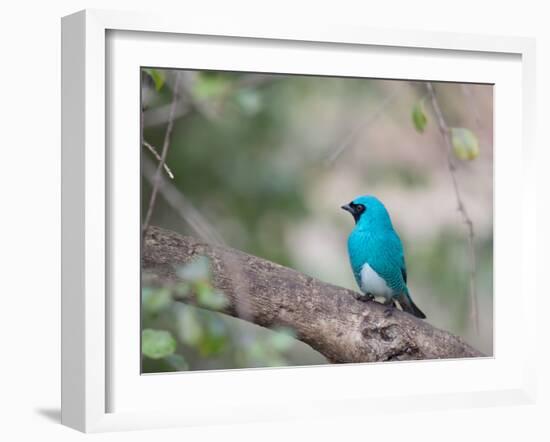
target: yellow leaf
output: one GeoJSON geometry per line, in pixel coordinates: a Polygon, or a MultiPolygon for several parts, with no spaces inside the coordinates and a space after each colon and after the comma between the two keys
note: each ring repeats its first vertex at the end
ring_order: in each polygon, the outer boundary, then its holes
{"type": "Polygon", "coordinates": [[[473,160],[479,156],[479,143],[475,134],[467,128],[451,128],[451,139],[454,153],[456,157],[462,160],[473,160]]]}

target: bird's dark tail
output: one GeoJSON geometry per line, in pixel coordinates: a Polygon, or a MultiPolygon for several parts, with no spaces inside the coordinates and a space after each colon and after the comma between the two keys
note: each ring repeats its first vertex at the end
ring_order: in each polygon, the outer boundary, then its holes
{"type": "Polygon", "coordinates": [[[415,305],[407,291],[406,293],[401,294],[397,299],[400,305],[404,311],[413,315],[424,320],[427,316],[415,305]]]}

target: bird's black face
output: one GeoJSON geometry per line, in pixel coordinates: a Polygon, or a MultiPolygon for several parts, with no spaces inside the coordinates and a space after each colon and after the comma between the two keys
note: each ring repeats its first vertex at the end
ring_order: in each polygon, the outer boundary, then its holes
{"type": "Polygon", "coordinates": [[[347,211],[352,214],[356,223],[359,219],[366,209],[365,205],[361,204],[355,204],[353,201],[348,204],[344,205],[340,208],[347,211]]]}

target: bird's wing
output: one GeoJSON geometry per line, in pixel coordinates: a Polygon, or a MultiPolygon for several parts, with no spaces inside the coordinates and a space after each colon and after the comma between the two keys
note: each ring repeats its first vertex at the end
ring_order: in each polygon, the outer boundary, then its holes
{"type": "Polygon", "coordinates": [[[399,266],[402,278],[405,285],[407,281],[407,273],[402,243],[397,233],[394,230],[390,236],[391,247],[395,254],[396,262],[399,266]]]}
{"type": "Polygon", "coordinates": [[[351,264],[355,278],[360,288],[361,286],[361,273],[363,265],[367,263],[383,278],[391,289],[397,294],[405,291],[407,277],[403,249],[399,236],[393,230],[384,232],[380,235],[366,234],[360,232],[356,232],[351,235],[348,240],[348,248],[351,264]]]}
{"type": "Polygon", "coordinates": [[[380,276],[384,278],[386,282],[389,286],[396,294],[404,292],[406,288],[407,275],[403,249],[401,241],[395,230],[387,233],[377,241],[378,247],[373,250],[371,255],[368,260],[372,267],[380,276]]]}

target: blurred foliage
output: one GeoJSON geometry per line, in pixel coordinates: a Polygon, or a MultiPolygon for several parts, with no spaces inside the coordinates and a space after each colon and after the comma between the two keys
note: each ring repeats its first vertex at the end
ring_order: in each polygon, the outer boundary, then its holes
{"type": "MultiPolygon", "coordinates": [[[[232,95],[226,104],[223,118],[214,122],[196,112],[179,121],[174,130],[172,145],[168,155],[167,162],[176,177],[177,188],[192,189],[193,199],[205,203],[201,208],[207,218],[231,224],[235,213],[239,213],[240,229],[242,234],[238,236],[239,242],[236,247],[252,251],[259,256],[266,256],[285,265],[292,264],[286,248],[277,245],[283,245],[283,233],[278,222],[272,222],[283,216],[288,220],[305,215],[305,202],[301,193],[296,191],[304,186],[305,177],[294,173],[283,164],[275,164],[272,146],[280,144],[285,125],[280,107],[286,104],[276,82],[263,92],[263,101],[270,101],[271,105],[263,108],[249,103],[250,98],[242,98],[242,94],[232,95]],[[265,229],[269,229],[270,241],[256,241],[265,229]],[[247,125],[242,124],[243,114],[247,119],[247,125]],[[241,154],[235,155],[236,146],[241,150],[241,154]],[[251,113],[253,106],[258,112],[251,113]]],[[[219,77],[226,78],[220,74],[199,75],[200,97],[222,94],[221,85],[229,85],[234,76],[222,81],[211,80],[219,77]]],[[[145,138],[160,146],[164,134],[164,127],[146,129],[145,138]]],[[[148,201],[148,192],[143,192],[143,197],[148,201]]]]}
{"type": "Polygon", "coordinates": [[[142,70],[150,77],[154,84],[155,88],[157,92],[161,90],[166,80],[165,76],[164,71],[156,69],[146,68],[142,70]]]}
{"type": "MultiPolygon", "coordinates": [[[[357,289],[347,259],[345,246],[352,220],[339,212],[340,205],[365,192],[394,198],[392,217],[405,244],[409,277],[417,304],[428,313],[428,322],[466,337],[483,352],[492,352],[492,188],[486,183],[476,184],[472,198],[481,209],[476,225],[478,262],[477,282],[482,311],[483,335],[479,338],[468,333],[468,258],[463,226],[457,213],[446,165],[442,161],[441,136],[427,109],[425,85],[421,82],[393,81],[289,75],[270,75],[209,71],[183,71],[182,106],[175,120],[167,162],[175,177],[173,183],[232,247],[296,269],[326,281],[357,289]],[[326,159],[342,142],[348,145],[334,164],[327,165],[326,159]],[[419,212],[415,206],[423,194],[431,207],[419,212]],[[383,107],[381,115],[367,126],[362,123],[383,107]],[[398,87],[393,103],[386,98],[398,87]],[[448,194],[440,192],[442,185],[448,185],[448,194]],[[396,214],[395,207],[408,208],[396,214]]],[[[270,331],[211,310],[222,309],[226,298],[212,287],[206,258],[177,270],[186,282],[172,287],[152,287],[145,277],[142,294],[142,329],[168,331],[178,342],[174,353],[159,359],[142,358],[145,372],[313,364],[327,363],[326,359],[293,337],[292,331],[270,331]],[[172,301],[173,297],[196,296],[197,307],[172,301]]],[[[479,147],[492,142],[492,95],[480,85],[475,103],[461,93],[459,85],[437,84],[438,99],[452,130],[452,140],[455,157],[477,161],[460,161],[457,167],[469,184],[480,182],[492,171],[492,150],[479,147]],[[472,117],[474,107],[483,118],[481,123],[472,117]]],[[[151,69],[142,73],[143,138],[156,147],[162,146],[167,124],[166,111],[171,105],[175,70],[151,69]]],[[[159,196],[151,223],[185,234],[197,235],[159,196]]],[[[142,209],[145,213],[150,197],[149,181],[142,179],[142,209]]],[[[142,153],[158,164],[146,149],[142,153]]]]}
{"type": "Polygon", "coordinates": [[[225,368],[227,363],[226,358],[230,358],[232,368],[260,367],[288,365],[286,354],[295,341],[292,330],[283,328],[267,331],[262,335],[241,334],[237,329],[231,329],[232,321],[240,321],[215,312],[226,307],[227,300],[224,294],[218,291],[212,286],[209,262],[206,257],[201,257],[175,270],[182,281],[171,286],[155,287],[148,285],[148,275],[144,275],[144,285],[142,289],[142,372],[182,371],[203,368],[204,361],[208,361],[208,368],[225,368]],[[192,298],[196,301],[196,306],[173,301],[192,298]]]}
{"type": "Polygon", "coordinates": [[[161,359],[172,355],[176,349],[176,342],[171,333],[163,330],[144,329],[142,332],[142,354],[147,357],[153,359],[161,359]]]}
{"type": "MultiPolygon", "coordinates": [[[[467,277],[469,271],[468,262],[468,248],[463,236],[456,231],[444,230],[434,239],[408,248],[409,252],[407,261],[409,272],[415,275],[416,280],[425,281],[430,281],[429,287],[423,287],[423,290],[431,292],[432,296],[447,309],[455,313],[446,329],[459,335],[468,325],[469,301],[469,281],[467,277]],[[449,290],[450,286],[454,290],[449,290]]],[[[481,265],[477,273],[476,285],[481,292],[492,292],[492,255],[493,245],[492,238],[485,238],[477,243],[476,254],[481,265]]]]}
{"type": "MultiPolygon", "coordinates": [[[[473,160],[479,156],[479,142],[475,134],[469,129],[452,127],[450,130],[451,142],[455,156],[461,160],[473,160]]],[[[412,118],[414,127],[419,133],[423,133],[426,127],[428,120],[425,109],[424,98],[414,104],[412,111],[412,118]]]]}

